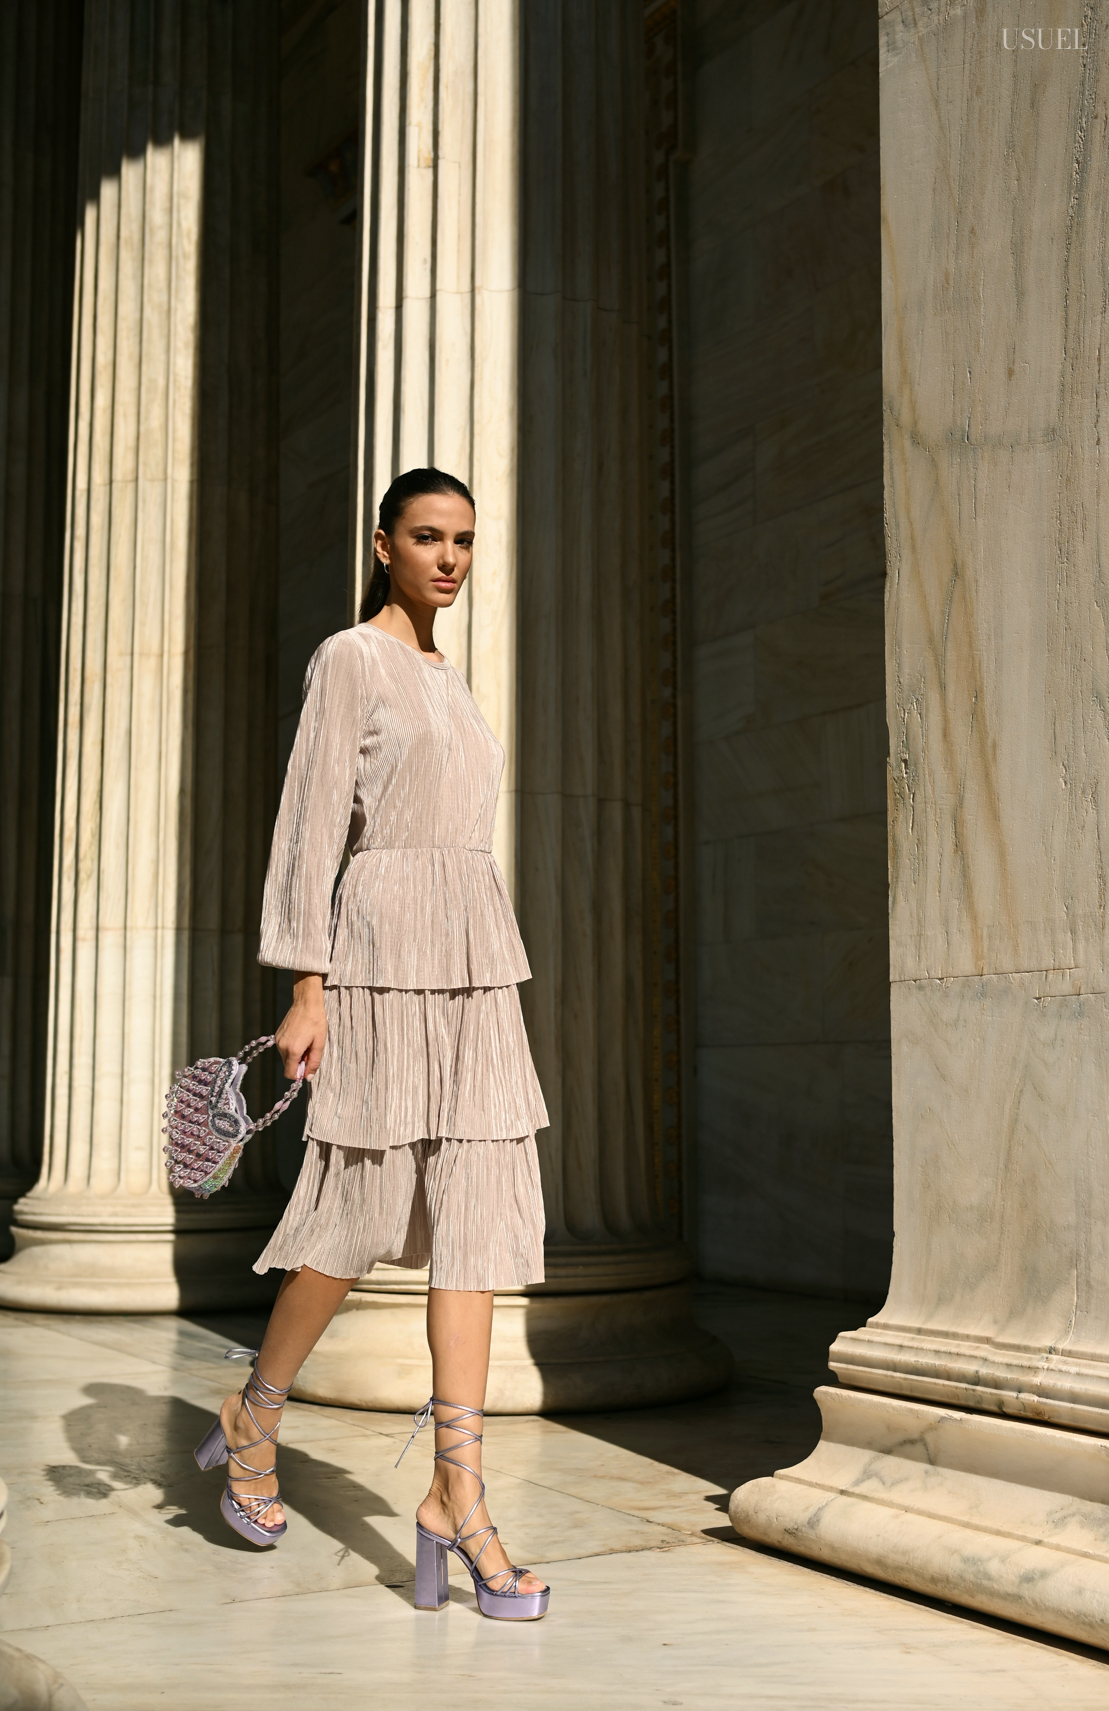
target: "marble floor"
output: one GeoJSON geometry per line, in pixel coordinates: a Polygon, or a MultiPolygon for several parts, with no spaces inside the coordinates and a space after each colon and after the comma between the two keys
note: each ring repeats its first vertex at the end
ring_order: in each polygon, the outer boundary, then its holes
{"type": "Polygon", "coordinates": [[[799,1459],[815,1440],[818,1417],[811,1396],[832,1334],[864,1316],[858,1305],[705,1286],[698,1314],[736,1350],[737,1376],[729,1391],[701,1402],[624,1414],[489,1420],[485,1455],[494,1514],[516,1559],[541,1568],[554,1587],[549,1618],[517,1627],[481,1620],[467,1582],[453,1578],[450,1607],[436,1616],[412,1610],[412,1512],[426,1485],[429,1450],[423,1441],[393,1470],[408,1426],[397,1416],[291,1404],[282,1433],[282,1477],[291,1526],[284,1544],[264,1555],[239,1542],[218,1517],[219,1475],[200,1475],[190,1454],[228,1384],[222,1349],[258,1334],[252,1319],[95,1318],[0,1313],[0,1478],[7,1482],[12,1572],[0,1608],[3,1638],[61,1670],[92,1711],[230,1711],[231,1707],[396,1711],[442,1699],[455,1711],[500,1704],[595,1711],[658,1706],[923,1710],[1109,1706],[1109,1657],[746,1546],[727,1526],[726,1494],[737,1482],[799,1459]]]}

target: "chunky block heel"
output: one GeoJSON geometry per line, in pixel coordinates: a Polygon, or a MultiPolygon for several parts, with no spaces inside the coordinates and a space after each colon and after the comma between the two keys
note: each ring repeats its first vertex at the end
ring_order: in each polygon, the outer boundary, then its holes
{"type": "Polygon", "coordinates": [[[418,1609],[439,1610],[447,1604],[449,1598],[447,1552],[446,1545],[417,1523],[415,1605],[418,1609]]]}
{"type": "Polygon", "coordinates": [[[194,1451],[194,1458],[203,1472],[227,1463],[229,1457],[229,1450],[220,1419],[218,1417],[194,1451]]]}

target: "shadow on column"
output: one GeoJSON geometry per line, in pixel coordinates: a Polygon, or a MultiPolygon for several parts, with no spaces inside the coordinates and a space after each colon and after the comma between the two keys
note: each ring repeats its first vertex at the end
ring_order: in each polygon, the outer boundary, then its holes
{"type": "Polygon", "coordinates": [[[0,628],[0,681],[4,683],[6,756],[0,807],[0,1159],[0,1261],[12,1252],[8,1224],[14,1201],[34,1184],[41,1162],[46,1077],[59,656],[66,497],[66,463],[74,253],[72,219],[76,198],[83,6],[80,0],[38,0],[34,6],[0,8],[0,158],[11,164],[11,179],[0,184],[0,573],[4,621],[0,628]]]}

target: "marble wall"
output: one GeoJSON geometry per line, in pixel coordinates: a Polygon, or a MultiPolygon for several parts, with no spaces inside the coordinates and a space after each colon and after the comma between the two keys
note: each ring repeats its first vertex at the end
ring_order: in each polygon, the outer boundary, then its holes
{"type": "Polygon", "coordinates": [[[891,736],[891,907],[898,1238],[889,1301],[866,1331],[841,1339],[831,1363],[849,1381],[948,1401],[956,1384],[960,1401],[1106,1432],[1109,1427],[1109,1187],[1105,1141],[1109,1078],[1105,878],[1106,820],[1109,513],[1102,476],[1107,217],[1105,132],[1109,107],[1109,43],[1094,20],[1078,31],[1060,4],[1020,49],[1000,3],[929,21],[908,5],[891,7],[883,20],[884,302],[889,556],[888,713],[891,736]]]}
{"type": "Polygon", "coordinates": [[[790,1288],[881,1294],[889,1271],[891,1149],[884,690],[877,19],[867,0],[698,0],[691,43],[694,153],[689,169],[688,373],[698,922],[697,1078],[701,1269],[710,1276],[790,1288]]]}

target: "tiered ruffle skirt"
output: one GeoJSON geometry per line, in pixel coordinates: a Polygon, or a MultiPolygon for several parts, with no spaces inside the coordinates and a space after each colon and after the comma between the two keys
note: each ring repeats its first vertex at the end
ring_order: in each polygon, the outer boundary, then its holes
{"type": "Polygon", "coordinates": [[[305,1265],[328,1276],[353,1279],[366,1275],[378,1261],[416,1268],[429,1265],[429,1286],[448,1289],[481,1290],[516,1287],[543,1280],[544,1215],[536,1143],[531,1135],[519,1139],[466,1141],[443,1139],[380,1150],[343,1147],[309,1140],[305,1160],[286,1213],[254,1269],[262,1273],[272,1266],[291,1271],[305,1265]]]}
{"type": "Polygon", "coordinates": [[[362,1277],[378,1262],[420,1266],[429,1263],[432,1287],[486,1290],[542,1281],[544,1218],[534,1133],[549,1122],[528,1044],[516,985],[446,991],[333,986],[324,989],[328,1034],[323,1060],[309,1090],[305,1160],[288,1208],[254,1270],[311,1268],[336,1277],[362,1277]]]}
{"type": "Polygon", "coordinates": [[[305,1135],[324,1143],[384,1150],[426,1139],[490,1140],[519,1138],[547,1125],[548,1117],[531,1058],[516,985],[436,991],[337,986],[324,989],[328,1036],[324,1058],[311,1086],[305,1135]]]}

